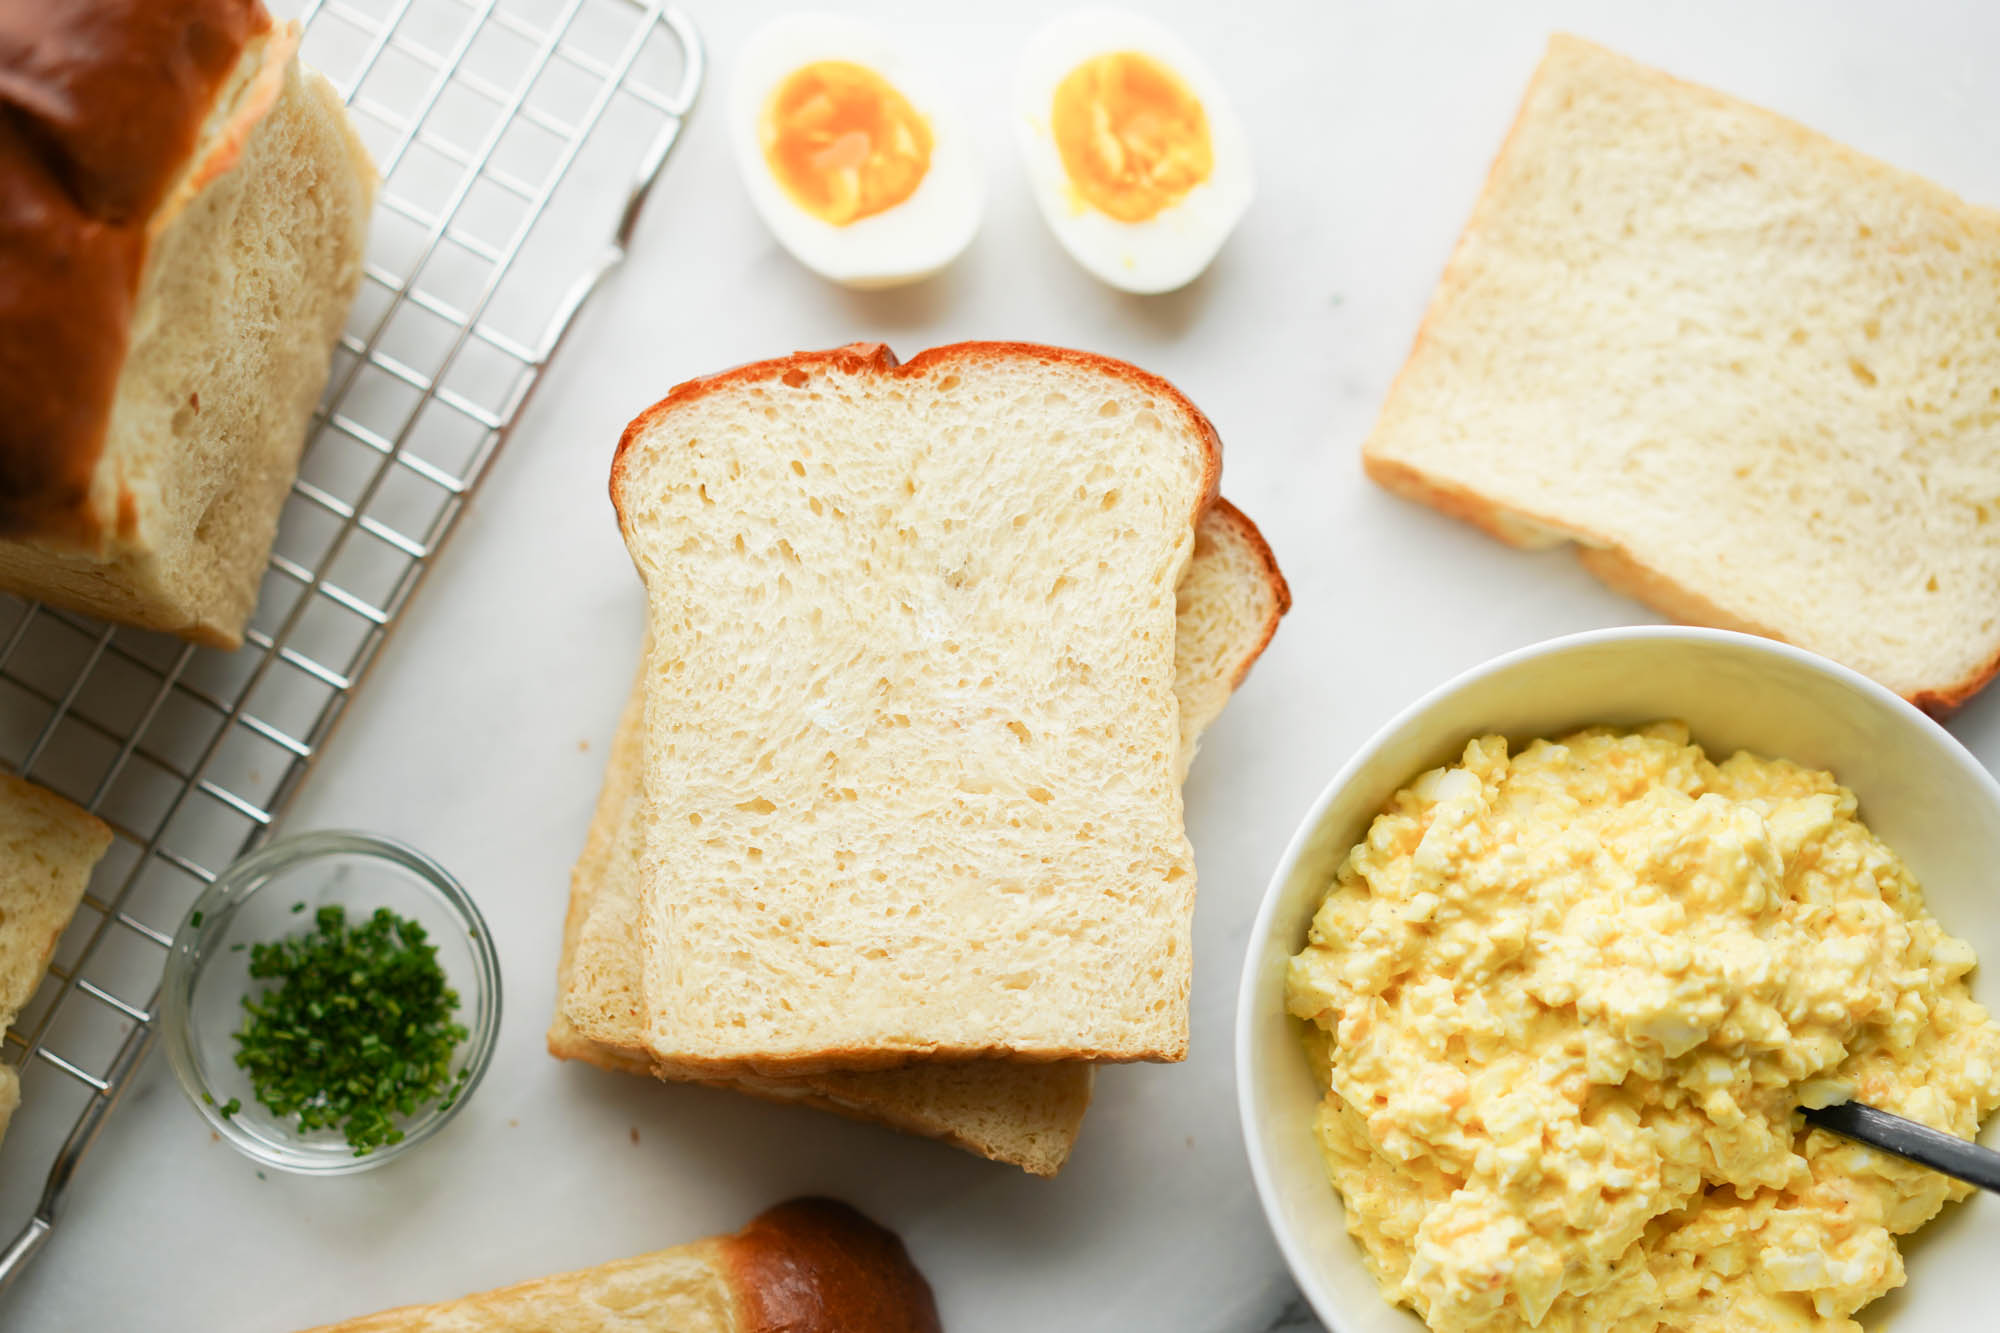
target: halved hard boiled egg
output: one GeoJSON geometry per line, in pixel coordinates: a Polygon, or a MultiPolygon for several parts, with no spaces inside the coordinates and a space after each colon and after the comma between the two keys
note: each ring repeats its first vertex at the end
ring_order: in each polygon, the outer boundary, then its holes
{"type": "Polygon", "coordinates": [[[749,38],[736,61],[729,106],[733,152],[754,206],[782,246],[807,267],[836,282],[859,288],[887,287],[918,280],[941,270],[962,252],[978,228],[985,190],[965,123],[941,93],[927,70],[880,27],[837,15],[795,14],[776,19],[749,38]]]}
{"type": "Polygon", "coordinates": [[[1185,285],[1207,267],[1251,202],[1254,177],[1246,136],[1219,83],[1185,43],[1150,19],[1117,10],[1084,10],[1060,18],[1036,34],[1024,56],[1017,85],[1016,126],[1029,181],[1042,215],[1069,254],[1091,274],[1124,291],[1162,293],[1185,285]]]}

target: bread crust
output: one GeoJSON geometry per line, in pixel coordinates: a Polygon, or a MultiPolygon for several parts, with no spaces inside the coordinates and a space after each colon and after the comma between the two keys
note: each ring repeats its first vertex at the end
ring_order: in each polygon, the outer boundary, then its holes
{"type": "Polygon", "coordinates": [[[1273,600],[1273,609],[1267,617],[1260,637],[1232,674],[1230,684],[1232,690],[1240,686],[1273,638],[1281,620],[1292,607],[1292,594],[1269,543],[1252,519],[1228,500],[1217,495],[1209,511],[1220,521],[1235,529],[1241,537],[1256,553],[1273,600]]]}
{"type": "MultiPolygon", "coordinates": [[[[30,537],[97,550],[117,537],[119,508],[116,486],[93,497],[93,484],[157,212],[179,184],[227,167],[190,161],[214,101],[254,38],[272,27],[261,0],[41,0],[0,9],[0,537],[30,537]]],[[[262,111],[248,106],[235,109],[240,146],[247,120],[262,111]]]]}
{"type": "Polygon", "coordinates": [[[815,370],[825,369],[847,374],[873,373],[890,376],[913,376],[950,363],[1020,359],[1081,367],[1120,378],[1166,398],[1181,411],[1205,443],[1205,470],[1198,501],[1188,518],[1191,523],[1219,497],[1222,461],[1221,438],[1209,418],[1171,382],[1123,361],[1073,349],[1015,341],[969,341],[932,347],[903,363],[884,342],[858,342],[820,351],[801,351],[782,357],[751,363],[681,383],[631,421],[622,434],[612,462],[609,489],[623,533],[627,519],[620,499],[629,448],[671,411],[720,390],[779,378],[797,386],[815,370]]]}
{"type": "Polygon", "coordinates": [[[911,1260],[901,1240],[848,1205],[826,1198],[803,1198],[774,1206],[722,1243],[720,1260],[725,1280],[738,1297],[741,1333],[845,1333],[865,1329],[873,1333],[939,1333],[941,1325],[931,1288],[911,1260]]]}

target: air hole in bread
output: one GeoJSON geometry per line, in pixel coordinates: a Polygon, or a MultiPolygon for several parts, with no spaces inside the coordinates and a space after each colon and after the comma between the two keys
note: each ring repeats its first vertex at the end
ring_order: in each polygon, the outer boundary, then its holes
{"type": "Polygon", "coordinates": [[[809,381],[809,376],[805,370],[795,368],[787,371],[782,377],[782,381],[786,386],[794,389],[804,387],[809,381]]]}
{"type": "Polygon", "coordinates": [[[1849,359],[1849,369],[1859,381],[1868,386],[1874,386],[1878,382],[1876,376],[1869,367],[1857,359],[1849,359]]]}
{"type": "Polygon", "coordinates": [[[798,459],[793,459],[790,464],[790,468],[795,475],[802,477],[806,476],[806,470],[803,462],[798,459]]]}
{"type": "Polygon", "coordinates": [[[773,813],[778,807],[767,798],[757,797],[750,800],[739,802],[735,808],[743,811],[763,815],[773,813]]]}

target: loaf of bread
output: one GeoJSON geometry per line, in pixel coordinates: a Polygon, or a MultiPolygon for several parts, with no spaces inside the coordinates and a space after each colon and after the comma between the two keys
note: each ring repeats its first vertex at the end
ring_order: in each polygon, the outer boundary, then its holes
{"type": "Polygon", "coordinates": [[[432,1305],[405,1307],[322,1327],[309,1333],[938,1333],[941,1327],[932,1291],[897,1237],[845,1204],[825,1199],[799,1199],[770,1208],[737,1233],[432,1305]]]}
{"type": "MultiPolygon", "coordinates": [[[[1091,1066],[1084,1062],[973,1061],[916,1063],[901,1068],[772,1078],[748,1076],[703,1080],[773,1100],[804,1104],[937,1139],[1039,1175],[1054,1175],[1070,1154],[1091,1094],[1091,1066]]],[[[687,1078],[688,1072],[657,1065],[643,1049],[638,828],[633,812],[644,796],[638,787],[644,694],[636,682],[614,739],[600,800],[572,879],[549,1050],[559,1058],[580,1059],[615,1071],[687,1078]]],[[[1178,589],[1175,686],[1182,735],[1180,762],[1184,772],[1201,736],[1259,656],[1289,605],[1289,592],[1269,548],[1252,522],[1227,501],[1217,501],[1197,525],[1195,553],[1178,589]]]]}
{"type": "Polygon", "coordinates": [[[361,267],[375,174],[332,87],[299,66],[297,25],[274,25],[258,0],[38,0],[0,10],[0,288],[0,588],[91,614],[233,648],[254,606],[277,522],[361,267]]]}
{"type": "MultiPolygon", "coordinates": [[[[0,1032],[10,1025],[35,994],[59,939],[86,892],[93,869],[107,850],[113,837],[108,826],[71,802],[21,778],[0,774],[0,1032]]],[[[18,1074],[11,1065],[0,1064],[0,1137],[4,1134],[19,1100],[18,1074]]]]}
{"type": "Polygon", "coordinates": [[[647,1048],[659,1062],[715,1074],[796,1074],[968,1057],[1175,1061],[1185,1054],[1194,865],[1181,824],[1174,670],[1176,590],[1219,476],[1219,444],[1210,423],[1166,382],[1100,357],[1017,344],[960,344],[899,364],[880,346],[781,359],[682,386],[628,427],[613,466],[612,493],[627,544],[647,586],[652,642],[646,665],[642,921],[647,1048]]]}
{"type": "Polygon", "coordinates": [[[1363,454],[1377,481],[1525,547],[1573,543],[1596,575],[1678,619],[1763,633],[1836,658],[1934,711],[1951,708],[1993,676],[2000,654],[2000,216],[1770,113],[1571,38],[1556,37],[1534,79],[1363,454]]]}

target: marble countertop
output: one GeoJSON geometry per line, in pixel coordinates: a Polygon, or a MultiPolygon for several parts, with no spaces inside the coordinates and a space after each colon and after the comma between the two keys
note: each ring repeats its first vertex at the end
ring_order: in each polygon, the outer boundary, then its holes
{"type": "MultiPolygon", "coordinates": [[[[804,1191],[844,1196],[898,1229],[935,1285],[954,1331],[1179,1329],[1191,1333],[1315,1328],[1265,1231],[1237,1130],[1232,1073],[1232,1004],[1246,932],[1268,877],[1297,820],[1345,755],[1416,693],[1489,656],[1562,632],[1651,619],[1586,576],[1567,554],[1522,555],[1377,490],[1361,477],[1356,453],[1550,30],[1565,28],[1780,110],[1981,202],[2000,203],[2000,8],[1957,4],[1252,3],[1148,5],[1203,51],[1238,103],[1255,148],[1259,198],[1210,273],[1180,294],[1140,299],[1101,288],[1071,263],[1035,215],[1007,129],[1014,59],[1028,33],[1060,8],[1043,0],[1000,6],[909,0],[846,4],[902,24],[959,87],[992,185],[983,231],[963,261],[923,286],[863,296],[820,283],[781,253],[752,213],[729,160],[720,94],[740,39],[775,4],[687,1],[717,62],[707,97],[647,213],[629,263],[587,311],[290,817],[289,830],[352,826],[408,838],[450,866],[485,906],[504,962],[507,1015],[490,1077],[452,1130],[392,1169],[344,1179],[266,1178],[206,1131],[156,1052],[86,1163],[52,1244],[0,1306],[8,1329],[273,1330],[509,1282],[736,1228],[762,1206],[804,1191]],[[832,1116],[555,1063],[543,1050],[564,897],[641,633],[641,599],[604,496],[608,455],[625,421],[681,378],[792,349],[880,338],[905,355],[939,342],[984,336],[1066,343],[1130,359],[1176,382],[1212,416],[1226,442],[1225,492],[1263,525],[1296,592],[1296,609],[1205,744],[1185,791],[1199,874],[1191,1057],[1185,1065],[1107,1070],[1072,1163],[1052,1182],[832,1116]]],[[[2000,760],[2000,692],[1989,692],[1952,726],[1990,764],[2000,760]]]]}

